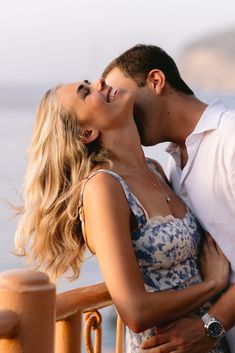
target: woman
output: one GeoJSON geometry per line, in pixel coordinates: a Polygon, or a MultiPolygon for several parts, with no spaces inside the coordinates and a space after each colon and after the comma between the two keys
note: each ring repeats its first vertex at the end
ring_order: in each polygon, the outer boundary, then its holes
{"type": "MultiPolygon", "coordinates": [[[[204,281],[201,282],[197,261],[201,232],[199,225],[191,213],[169,187],[165,175],[157,162],[145,159],[140,143],[138,132],[133,117],[133,96],[128,92],[116,89],[107,86],[102,78],[93,84],[86,81],[61,86],[47,92],[40,104],[32,140],[28,155],[29,159],[25,185],[25,203],[15,242],[19,250],[27,248],[30,261],[50,272],[56,277],[72,268],[74,278],[78,276],[86,244],[97,257],[104,279],[116,306],[123,320],[129,328],[129,337],[128,350],[135,352],[143,340],[156,332],[152,327],[162,325],[193,311],[199,316],[207,308],[201,306],[226,286],[228,277],[228,262],[209,236],[204,245],[204,252],[209,256],[210,262],[208,266],[208,256],[201,256],[204,281]]],[[[216,352],[227,352],[222,348],[221,342],[217,344],[216,352]]]]}

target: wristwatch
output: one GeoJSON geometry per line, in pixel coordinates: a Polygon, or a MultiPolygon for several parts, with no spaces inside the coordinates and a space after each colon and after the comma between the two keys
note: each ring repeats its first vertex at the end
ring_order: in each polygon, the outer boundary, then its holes
{"type": "Polygon", "coordinates": [[[220,321],[206,313],[201,318],[204,324],[205,329],[208,336],[215,339],[220,339],[224,336],[225,332],[224,326],[223,325],[220,321]]]}

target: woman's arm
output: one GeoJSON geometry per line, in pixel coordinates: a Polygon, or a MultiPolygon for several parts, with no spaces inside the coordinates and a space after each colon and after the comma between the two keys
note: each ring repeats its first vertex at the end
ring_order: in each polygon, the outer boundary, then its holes
{"type": "Polygon", "coordinates": [[[96,254],[105,281],[112,298],[124,322],[135,332],[139,332],[156,325],[161,325],[180,317],[188,313],[205,302],[210,298],[215,295],[218,290],[218,283],[209,277],[204,282],[179,291],[151,292],[146,292],[132,244],[130,232],[130,210],[122,188],[118,181],[111,176],[103,173],[99,173],[87,182],[84,194],[85,227],[88,241],[90,247],[96,254]]]}

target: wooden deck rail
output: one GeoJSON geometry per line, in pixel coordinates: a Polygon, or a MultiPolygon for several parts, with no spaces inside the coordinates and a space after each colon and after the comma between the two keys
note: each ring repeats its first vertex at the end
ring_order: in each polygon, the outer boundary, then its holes
{"type": "Polygon", "coordinates": [[[60,320],[65,319],[69,316],[71,316],[80,310],[85,311],[90,311],[96,309],[100,309],[107,306],[111,305],[112,301],[106,286],[104,282],[99,284],[93,285],[87,287],[83,287],[62,293],[57,295],[56,302],[56,320],[60,320]]]}
{"type": "MultiPolygon", "coordinates": [[[[101,330],[102,318],[97,310],[109,306],[113,304],[105,283],[98,284],[65,292],[57,295],[56,304],[56,318],[57,322],[56,333],[56,353],[75,353],[80,352],[81,346],[81,335],[78,339],[77,331],[79,325],[81,333],[82,314],[87,313],[84,328],[84,337],[86,349],[88,353],[96,352],[97,353],[101,352],[101,330]],[[92,334],[92,330],[96,331],[95,347],[93,347],[91,336],[92,334]]],[[[116,353],[123,353],[124,329],[123,324],[118,315],[117,319],[116,342],[116,353]]]]}
{"type": "Polygon", "coordinates": [[[55,296],[56,298],[55,286],[51,284],[47,275],[41,272],[32,271],[23,269],[4,272],[0,274],[0,311],[2,311],[0,325],[0,353],[54,353],[55,317],[55,296]],[[13,322],[13,315],[15,318],[15,326],[13,322]],[[11,337],[6,337],[7,333],[11,337]],[[6,323],[8,327],[7,330],[6,323]]]}
{"type": "MultiPolygon", "coordinates": [[[[0,274],[0,353],[81,353],[82,331],[82,319],[85,314],[84,335],[85,346],[88,353],[100,353],[102,348],[102,317],[98,310],[105,307],[112,305],[112,301],[104,283],[76,289],[56,295],[55,286],[51,284],[47,275],[41,272],[26,270],[18,270],[8,271],[0,274]],[[92,336],[92,330],[95,334],[95,342],[93,347],[92,336]]],[[[124,329],[122,322],[118,315],[117,320],[116,353],[123,353],[124,329]]]]}

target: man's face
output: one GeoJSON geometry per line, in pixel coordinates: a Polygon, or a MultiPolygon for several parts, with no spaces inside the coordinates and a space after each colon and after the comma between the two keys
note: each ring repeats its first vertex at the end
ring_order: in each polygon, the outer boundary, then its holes
{"type": "Polygon", "coordinates": [[[141,143],[146,146],[155,145],[158,141],[158,136],[156,136],[158,129],[156,129],[157,120],[157,109],[154,108],[157,102],[157,98],[152,89],[147,85],[143,87],[138,87],[135,81],[130,78],[126,77],[120,69],[114,68],[107,76],[105,79],[107,85],[109,85],[117,89],[124,89],[133,93],[135,102],[134,107],[134,116],[135,120],[141,139],[141,143]]]}
{"type": "Polygon", "coordinates": [[[124,88],[134,93],[138,90],[138,87],[134,80],[125,76],[121,70],[117,68],[114,68],[108,75],[105,79],[106,83],[109,85],[110,82],[112,82],[115,84],[115,88],[120,89],[120,88],[124,88]]]}

